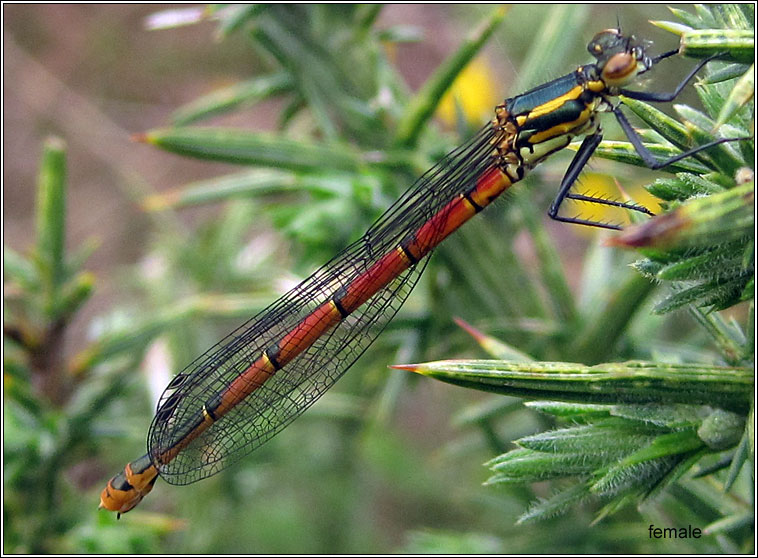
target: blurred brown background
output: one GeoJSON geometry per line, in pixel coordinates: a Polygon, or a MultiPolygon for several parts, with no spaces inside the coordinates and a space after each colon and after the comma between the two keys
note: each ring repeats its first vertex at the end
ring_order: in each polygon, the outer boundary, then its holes
{"type": "MultiPolygon", "coordinates": [[[[77,316],[74,333],[119,295],[119,264],[136,262],[145,249],[148,218],[137,205],[144,194],[220,174],[222,165],[181,158],[130,140],[132,134],[168,124],[170,112],[200,95],[265,70],[265,62],[257,58],[242,33],[230,35],[221,49],[216,43],[215,22],[157,31],[145,29],[146,16],[173,7],[169,4],[58,4],[7,4],[3,6],[4,118],[3,232],[5,244],[22,252],[33,240],[36,173],[42,140],[52,133],[68,142],[68,199],[67,238],[69,249],[95,238],[99,246],[86,265],[98,276],[96,295],[77,316]]],[[[384,7],[378,25],[412,24],[424,30],[421,42],[400,46],[394,59],[412,88],[417,89],[446,55],[453,51],[474,22],[492,6],[458,5],[398,5],[384,7]]],[[[518,24],[521,12],[538,21],[549,5],[513,6],[502,29],[487,45],[487,60],[505,96],[516,72],[520,46],[502,38],[524,30],[518,24]]],[[[265,129],[274,127],[279,107],[272,101],[207,123],[265,129]]],[[[624,26],[643,25],[645,16],[666,16],[663,5],[637,8],[595,5],[592,18],[612,26],[620,9],[624,26]]],[[[208,209],[182,211],[181,217],[189,221],[208,209]]],[[[585,58],[583,46],[577,45],[577,60],[585,58]]],[[[187,4],[172,5],[187,10],[187,4]]]]}
{"type": "MultiPolygon", "coordinates": [[[[141,196],[230,171],[222,165],[174,156],[130,139],[132,134],[168,124],[171,112],[200,95],[265,70],[265,62],[257,58],[241,32],[227,37],[223,48],[218,47],[214,21],[166,30],[146,30],[146,17],[173,6],[165,4],[54,5],[10,4],[3,5],[4,87],[4,126],[3,225],[4,243],[21,253],[33,243],[36,178],[42,142],[49,134],[64,138],[68,147],[67,245],[69,250],[95,239],[98,247],[85,266],[97,275],[97,287],[93,297],[74,320],[71,343],[77,347],[89,322],[119,298],[119,266],[136,262],[146,251],[148,218],[138,205],[141,196]]],[[[381,24],[413,23],[425,29],[424,41],[404,47],[398,61],[411,87],[417,88],[460,39],[461,30],[450,16],[457,7],[405,5],[392,5],[383,10],[381,24]]],[[[279,108],[274,100],[244,111],[211,120],[207,124],[266,129],[274,127],[279,108]]],[[[183,210],[181,217],[191,223],[193,218],[215,209],[183,210]]],[[[173,5],[184,10],[191,6],[173,5]]]]}

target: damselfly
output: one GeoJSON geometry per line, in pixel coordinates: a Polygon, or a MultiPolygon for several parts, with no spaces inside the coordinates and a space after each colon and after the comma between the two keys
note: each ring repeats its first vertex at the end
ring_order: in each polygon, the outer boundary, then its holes
{"type": "Polygon", "coordinates": [[[548,214],[555,220],[612,229],[621,228],[614,224],[559,213],[566,198],[653,215],[649,210],[636,204],[572,192],[572,187],[603,137],[599,117],[602,112],[612,112],[639,155],[650,168],[657,169],[731,139],[716,140],[660,162],[644,145],[623,113],[617,96],[653,102],[671,102],[709,59],[703,60],[668,94],[633,91],[625,88],[661,61],[678,53],[674,50],[651,58],[645,43],[612,28],[598,33],[587,47],[595,61],[564,76],[509,99],[495,109],[495,117],[473,137],[426,173],[359,239],[285,295],[191,363],[170,382],[160,400],[148,436],[148,453],[127,465],[124,471],[112,478],[101,494],[101,507],[121,513],[132,510],[151,489],[159,475],[172,484],[186,484],[211,476],[266,442],[314,403],[364,352],[400,308],[423,271],[435,246],[552,154],[564,148],[577,136],[586,136],[564,175],[548,214]]]}

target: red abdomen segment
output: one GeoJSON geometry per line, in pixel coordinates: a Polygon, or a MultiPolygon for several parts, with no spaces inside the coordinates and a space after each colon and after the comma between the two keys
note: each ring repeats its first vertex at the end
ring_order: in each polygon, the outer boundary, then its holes
{"type": "MultiPolygon", "coordinates": [[[[231,380],[228,386],[208,398],[192,419],[179,426],[170,445],[130,463],[125,470],[110,481],[101,496],[101,507],[121,513],[131,510],[149,492],[162,466],[171,462],[193,441],[277,374],[288,374],[287,365],[338,324],[364,305],[377,293],[426,256],[443,240],[512,185],[513,181],[497,167],[490,165],[477,179],[474,187],[465,193],[454,197],[416,229],[403,236],[405,240],[386,252],[348,283],[336,289],[330,298],[316,307],[231,380]]],[[[156,413],[163,420],[171,420],[173,412],[182,397],[168,397],[156,413]]],[[[335,278],[334,283],[339,285],[339,278],[335,278]]],[[[356,336],[365,335],[357,331],[356,336]]]]}
{"type": "Polygon", "coordinates": [[[263,384],[266,379],[284,367],[322,335],[362,305],[409,267],[424,257],[443,240],[479,211],[485,207],[511,185],[510,179],[500,170],[493,167],[479,179],[475,188],[469,193],[452,200],[422,226],[408,242],[387,253],[364,272],[307,316],[272,349],[268,350],[246,370],[236,378],[221,397],[221,403],[214,409],[207,409],[217,420],[238,403],[263,384]]]}

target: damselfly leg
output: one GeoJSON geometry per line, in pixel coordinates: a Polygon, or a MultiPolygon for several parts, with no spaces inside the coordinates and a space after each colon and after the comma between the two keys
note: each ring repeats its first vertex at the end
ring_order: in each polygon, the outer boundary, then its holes
{"type": "MultiPolygon", "coordinates": [[[[562,204],[567,199],[620,208],[652,216],[656,214],[641,205],[570,192],[584,168],[603,138],[602,130],[599,126],[595,133],[585,138],[564,175],[559,190],[548,211],[548,215],[553,219],[558,221],[621,231],[621,225],[575,216],[565,216],[558,214],[562,204]]],[[[743,137],[735,138],[721,138],[692,148],[663,161],[658,160],[646,146],[621,109],[621,102],[610,108],[619,124],[632,145],[647,167],[653,170],[658,170],[720,144],[748,139],[743,137]]],[[[629,98],[649,102],[671,102],[681,93],[691,79],[709,62],[722,55],[718,54],[702,60],[688,73],[672,92],[667,93],[635,91],[621,88],[618,93],[629,98]]],[[[655,58],[655,63],[676,53],[678,51],[671,51],[655,58]]]]}

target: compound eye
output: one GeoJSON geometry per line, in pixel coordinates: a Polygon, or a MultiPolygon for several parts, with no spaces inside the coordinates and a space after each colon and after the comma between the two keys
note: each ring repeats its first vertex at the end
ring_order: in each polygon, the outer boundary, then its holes
{"type": "Polygon", "coordinates": [[[606,52],[618,46],[619,42],[622,38],[618,29],[607,29],[596,34],[588,45],[588,50],[594,57],[599,58],[606,52]]]}
{"type": "Polygon", "coordinates": [[[631,80],[637,73],[637,59],[633,54],[624,52],[625,53],[618,53],[610,57],[602,69],[601,75],[604,82],[609,86],[618,86],[623,85],[631,80]]]}

